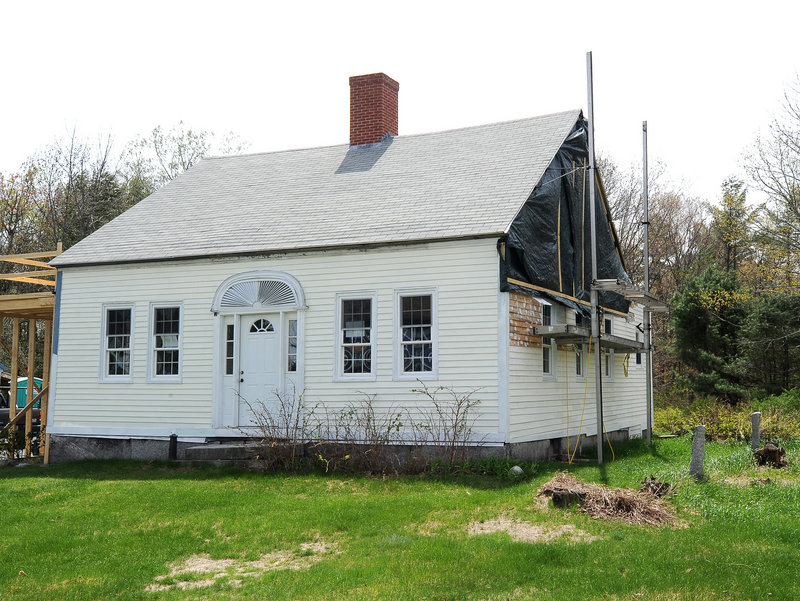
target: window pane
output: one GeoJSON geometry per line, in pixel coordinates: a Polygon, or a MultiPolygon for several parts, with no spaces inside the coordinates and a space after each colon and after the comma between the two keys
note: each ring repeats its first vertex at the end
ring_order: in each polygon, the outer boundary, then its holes
{"type": "Polygon", "coordinates": [[[156,307],[154,311],[154,338],[153,342],[154,350],[155,376],[179,375],[180,371],[179,353],[180,341],[180,327],[181,311],[180,307],[156,307]]]}
{"type": "Polygon", "coordinates": [[[542,305],[542,324],[546,326],[552,325],[552,307],[549,305],[542,305]]]}
{"type": "Polygon", "coordinates": [[[178,334],[180,330],[180,307],[172,307],[168,308],[155,308],[155,334],[178,334]]]}
{"type": "Polygon", "coordinates": [[[401,341],[403,357],[403,373],[412,373],[429,372],[433,371],[432,317],[432,295],[421,295],[419,296],[407,296],[401,297],[401,341]]]}
{"type": "Polygon", "coordinates": [[[233,323],[226,326],[225,364],[225,371],[226,375],[232,375],[234,370],[234,337],[235,331],[233,323]]]}
{"type": "Polygon", "coordinates": [[[297,369],[297,320],[288,320],[288,335],[287,340],[288,344],[287,357],[287,372],[295,372],[297,369]]]}
{"type": "Polygon", "coordinates": [[[106,337],[107,375],[130,375],[130,358],[131,308],[124,309],[107,309],[106,314],[106,337]]]}
{"type": "Polygon", "coordinates": [[[542,369],[543,373],[548,374],[550,373],[550,347],[545,346],[542,350],[542,360],[543,358],[542,369]]]}
{"type": "Polygon", "coordinates": [[[179,375],[179,360],[178,362],[179,352],[176,350],[169,350],[165,351],[156,351],[156,375],[179,375]]]}
{"type": "Polygon", "coordinates": [[[344,348],[344,373],[348,374],[371,373],[371,346],[350,346],[344,348]]]}

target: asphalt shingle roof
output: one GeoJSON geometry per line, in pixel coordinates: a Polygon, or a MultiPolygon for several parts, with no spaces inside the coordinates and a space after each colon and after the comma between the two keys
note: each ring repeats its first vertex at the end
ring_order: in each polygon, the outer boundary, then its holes
{"type": "Polygon", "coordinates": [[[57,266],[156,260],[447,239],[504,233],[578,119],[579,110],[538,117],[429,134],[394,137],[376,146],[351,148],[347,145],[205,159],[52,261],[57,266]]]}

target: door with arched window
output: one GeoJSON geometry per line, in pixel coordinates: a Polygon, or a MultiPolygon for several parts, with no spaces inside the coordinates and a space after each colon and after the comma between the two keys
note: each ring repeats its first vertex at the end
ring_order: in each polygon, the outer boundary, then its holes
{"type": "Polygon", "coordinates": [[[261,419],[270,419],[280,413],[278,397],[281,393],[281,381],[282,377],[280,361],[281,354],[280,343],[282,338],[280,329],[280,314],[240,316],[240,329],[241,335],[239,355],[239,394],[238,425],[244,427],[258,424],[258,418],[252,412],[260,413],[261,419]]]}
{"type": "Polygon", "coordinates": [[[223,282],[218,289],[212,307],[217,323],[219,358],[215,381],[215,428],[245,428],[266,423],[279,424],[282,418],[282,404],[291,403],[302,393],[304,300],[303,291],[296,279],[286,273],[259,271],[236,275],[223,282]]]}

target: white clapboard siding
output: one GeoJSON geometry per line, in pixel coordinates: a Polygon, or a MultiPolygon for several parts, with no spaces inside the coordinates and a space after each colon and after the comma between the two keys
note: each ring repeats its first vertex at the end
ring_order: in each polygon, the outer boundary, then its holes
{"type": "Polygon", "coordinates": [[[336,409],[358,401],[367,393],[375,396],[377,407],[417,407],[423,397],[411,389],[420,387],[416,381],[393,381],[394,290],[421,287],[438,290],[438,327],[439,379],[427,382],[430,387],[445,386],[460,390],[479,389],[473,397],[481,401],[474,428],[483,433],[497,433],[501,428],[498,418],[498,258],[494,239],[478,239],[362,250],[309,252],[257,257],[194,260],[112,266],[63,268],[56,390],[50,433],[114,435],[126,432],[137,435],[170,430],[182,435],[221,435],[213,429],[214,319],[210,308],[218,286],[230,276],[255,270],[280,271],[294,276],[303,287],[307,306],[305,315],[304,386],[306,402],[336,409]],[[375,381],[334,382],[334,322],[336,293],[377,292],[377,377],[375,381]],[[183,308],[182,379],[180,383],[146,382],[149,304],[180,302],[183,308]],[[100,382],[102,307],[114,303],[134,304],[132,383],[100,382]]]}
{"type": "MultiPolygon", "coordinates": [[[[587,377],[579,378],[575,376],[574,352],[564,347],[559,348],[556,361],[557,380],[542,378],[542,347],[526,347],[510,345],[509,350],[508,402],[510,443],[575,436],[580,433],[592,435],[596,433],[595,374],[595,357],[590,356],[587,377]]],[[[624,373],[623,364],[625,353],[617,351],[614,356],[614,381],[603,379],[604,424],[606,432],[630,428],[632,433],[640,432],[646,425],[645,378],[644,367],[635,367],[635,354],[630,354],[627,378],[624,373]]],[[[626,338],[635,339],[636,324],[641,323],[641,307],[633,305],[634,316],[632,324],[619,316],[614,317],[614,334],[626,338]]]]}

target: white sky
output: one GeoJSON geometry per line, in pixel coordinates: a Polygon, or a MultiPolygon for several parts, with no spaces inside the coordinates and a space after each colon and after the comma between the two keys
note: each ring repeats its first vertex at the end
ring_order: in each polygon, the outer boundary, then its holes
{"type": "Polygon", "coordinates": [[[486,2],[416,2],[302,2],[172,1],[36,2],[3,2],[0,40],[3,74],[0,96],[0,172],[16,171],[29,154],[76,129],[78,136],[94,140],[111,133],[118,149],[135,135],[182,121],[195,128],[240,134],[255,152],[344,143],[348,142],[348,76],[382,71],[400,82],[400,134],[412,134],[521,118],[586,106],[586,51],[594,53],[596,147],[623,165],[641,158],[641,122],[648,120],[650,157],[665,162],[671,175],[700,197],[716,201],[724,178],[740,172],[741,155],[780,110],[783,91],[800,71],[800,48],[796,28],[800,18],[800,2],[673,1],[667,2],[486,2]]]}

